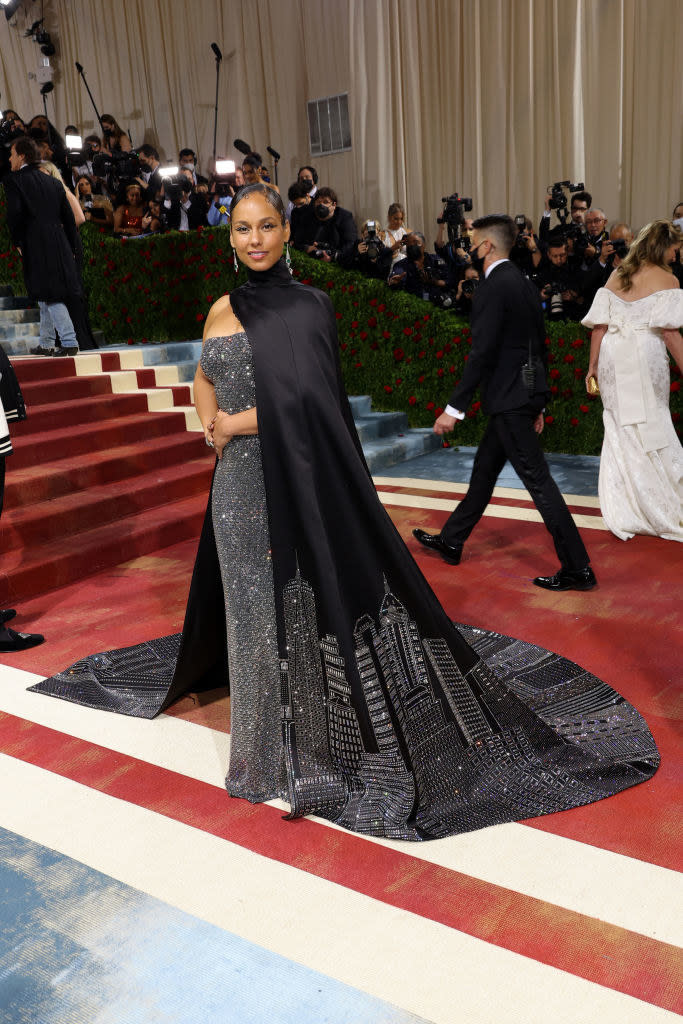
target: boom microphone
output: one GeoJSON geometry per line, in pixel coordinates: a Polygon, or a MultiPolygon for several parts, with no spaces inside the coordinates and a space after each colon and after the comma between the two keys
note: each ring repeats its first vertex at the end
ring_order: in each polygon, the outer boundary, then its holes
{"type": "Polygon", "coordinates": [[[213,42],[211,44],[211,48],[215,55],[217,60],[220,61],[222,60],[222,53],[217,43],[213,42]]]}
{"type": "Polygon", "coordinates": [[[246,155],[250,154],[252,150],[251,146],[242,139],[236,138],[233,144],[236,149],[242,153],[246,155]]]}
{"type": "Polygon", "coordinates": [[[272,156],[275,161],[280,161],[280,154],[274,149],[270,146],[266,147],[268,153],[272,156]]]}

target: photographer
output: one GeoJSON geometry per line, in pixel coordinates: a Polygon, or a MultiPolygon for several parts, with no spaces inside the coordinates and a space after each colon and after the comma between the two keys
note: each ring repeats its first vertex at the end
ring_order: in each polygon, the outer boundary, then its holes
{"type": "Polygon", "coordinates": [[[102,151],[106,154],[110,156],[116,153],[124,153],[132,151],[131,141],[127,133],[122,130],[112,115],[106,114],[101,117],[100,122],[103,135],[103,140],[102,151]]]}
{"type": "Polygon", "coordinates": [[[425,252],[425,238],[421,232],[413,232],[405,238],[407,257],[396,264],[392,270],[388,280],[390,286],[402,289],[413,295],[446,307],[451,306],[455,297],[451,291],[452,283],[452,276],[444,260],[437,255],[425,252]]]}
{"type": "Polygon", "coordinates": [[[405,238],[411,231],[404,225],[405,213],[403,206],[398,202],[394,202],[388,207],[387,224],[384,241],[386,245],[390,247],[392,252],[392,267],[406,256],[405,247],[405,238]]]}
{"type": "Polygon", "coordinates": [[[600,243],[597,257],[585,273],[583,277],[583,291],[587,305],[591,304],[598,289],[606,284],[612,272],[619,267],[622,261],[626,256],[633,239],[633,232],[626,223],[615,223],[610,230],[609,238],[600,243]]]}
{"type": "Polygon", "coordinates": [[[196,229],[207,224],[207,205],[204,197],[195,194],[192,183],[188,175],[180,173],[177,177],[170,181],[165,181],[162,186],[163,203],[166,215],[166,219],[169,230],[177,230],[184,231],[196,229]]]}
{"type": "Polygon", "coordinates": [[[234,172],[223,177],[214,176],[209,189],[210,202],[206,217],[208,225],[214,227],[227,225],[229,221],[229,212],[233,197],[237,189],[236,176],[234,172]]]}
{"type": "Polygon", "coordinates": [[[144,234],[158,233],[162,233],[167,230],[164,212],[161,202],[157,199],[150,199],[142,217],[142,226],[144,234]]]}
{"type": "Polygon", "coordinates": [[[319,189],[313,203],[293,210],[291,222],[291,239],[294,247],[304,250],[309,254],[326,262],[335,261],[345,264],[351,257],[358,238],[356,227],[351,212],[338,206],[337,194],[329,187],[319,189]]]}
{"type": "Polygon", "coordinates": [[[469,249],[472,220],[464,217],[465,212],[472,212],[472,199],[461,197],[455,192],[452,196],[441,198],[444,205],[441,216],[437,218],[438,230],[434,245],[435,253],[450,267],[450,275],[453,281],[463,278],[466,267],[470,266],[469,249]]]}
{"type": "Polygon", "coordinates": [[[583,292],[583,275],[571,267],[568,257],[568,246],[559,227],[549,236],[547,251],[533,277],[534,282],[539,290],[546,318],[555,320],[566,319],[579,320],[583,314],[585,303],[583,292]]]}
{"type": "Polygon", "coordinates": [[[513,218],[518,233],[513,247],[510,253],[510,259],[527,277],[531,277],[541,262],[542,257],[539,240],[533,233],[533,227],[531,219],[521,214],[513,218]]]}
{"type": "Polygon", "coordinates": [[[148,144],[143,144],[138,150],[138,157],[141,167],[141,175],[136,179],[143,188],[145,192],[145,197],[147,201],[156,197],[161,189],[162,181],[159,171],[160,164],[158,151],[152,146],[148,144]]]}
{"type": "Polygon", "coordinates": [[[574,245],[574,254],[577,260],[581,259],[581,269],[586,270],[597,260],[603,242],[608,241],[608,234],[606,228],[607,219],[602,210],[595,208],[590,208],[585,216],[584,221],[586,233],[575,240],[574,245]]]}
{"type": "Polygon", "coordinates": [[[456,312],[469,318],[472,310],[472,304],[475,292],[479,284],[480,278],[479,272],[474,267],[470,266],[465,269],[464,276],[458,283],[455,298],[454,308],[456,312]]]}
{"type": "Polygon", "coordinates": [[[366,276],[382,280],[386,280],[392,265],[392,249],[385,244],[385,236],[376,220],[368,220],[362,225],[361,237],[355,244],[348,259],[343,263],[347,268],[358,270],[366,276]]]}
{"type": "MultiPolygon", "coordinates": [[[[552,211],[556,210],[560,223],[552,230],[557,231],[559,227],[564,227],[566,223],[566,211],[567,201],[562,187],[564,183],[556,183],[547,189],[545,200],[545,209],[540,222],[538,236],[542,246],[546,246],[551,230],[550,222],[552,211]]],[[[571,193],[569,221],[571,225],[579,229],[583,228],[585,216],[592,203],[592,195],[583,189],[571,193]]]]}

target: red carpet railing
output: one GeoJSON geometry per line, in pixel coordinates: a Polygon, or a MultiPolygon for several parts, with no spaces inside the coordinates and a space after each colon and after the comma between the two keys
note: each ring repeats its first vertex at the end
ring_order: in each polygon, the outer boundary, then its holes
{"type": "MultiPolygon", "coordinates": [[[[431,426],[463,371],[471,340],[467,320],[362,276],[292,252],[294,272],[298,279],[330,294],[338,321],[342,367],[348,393],[371,395],[374,409],[406,411],[411,426],[431,426]]],[[[210,304],[243,281],[243,271],[235,276],[228,228],[207,228],[194,232],[177,232],[131,240],[115,239],[88,223],[81,230],[84,254],[83,272],[93,327],[101,329],[110,343],[151,343],[200,337],[210,304]]],[[[546,450],[579,454],[598,454],[603,436],[601,399],[587,396],[584,385],[589,353],[589,331],[575,322],[565,321],[546,324],[552,398],[548,408],[543,439],[546,450]]],[[[0,187],[0,283],[9,283],[17,296],[25,292],[19,254],[11,248],[6,224],[4,192],[0,187]]],[[[485,421],[477,401],[452,436],[453,444],[478,444],[485,421]]],[[[679,372],[672,363],[671,408],[680,435],[683,406],[679,372]]]]}

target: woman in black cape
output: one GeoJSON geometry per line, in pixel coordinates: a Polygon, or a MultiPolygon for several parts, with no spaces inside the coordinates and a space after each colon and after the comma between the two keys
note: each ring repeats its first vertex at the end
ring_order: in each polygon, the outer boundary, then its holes
{"type": "Polygon", "coordinates": [[[660,762],[654,740],[640,715],[610,687],[564,658],[523,642],[450,622],[378,499],[362,453],[341,378],[335,316],[328,296],[294,281],[283,257],[290,232],[280,195],[263,183],[241,188],[231,207],[231,238],[235,253],[248,269],[248,282],[214,304],[206,321],[204,348],[195,380],[195,400],[207,441],[217,456],[211,495],[198,550],[182,635],[89,657],[32,689],[120,713],[152,717],[186,691],[231,685],[231,750],[227,792],[256,802],[281,797],[291,805],[291,817],[314,813],[358,832],[407,840],[430,839],[582,805],[650,778],[660,762]]]}

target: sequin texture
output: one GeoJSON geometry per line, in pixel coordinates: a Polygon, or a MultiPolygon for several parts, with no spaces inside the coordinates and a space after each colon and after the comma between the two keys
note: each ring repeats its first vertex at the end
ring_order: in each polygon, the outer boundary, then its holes
{"type": "MultiPolygon", "coordinates": [[[[272,565],[265,492],[259,437],[255,436],[236,436],[226,445],[217,466],[212,495],[212,517],[225,599],[231,702],[231,754],[226,786],[229,794],[258,802],[284,795],[284,765],[281,728],[280,673],[278,655],[272,565]]],[[[213,383],[219,408],[232,415],[255,406],[255,390],[249,342],[245,331],[233,335],[206,339],[201,359],[202,370],[213,383]]]]}

